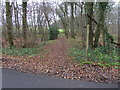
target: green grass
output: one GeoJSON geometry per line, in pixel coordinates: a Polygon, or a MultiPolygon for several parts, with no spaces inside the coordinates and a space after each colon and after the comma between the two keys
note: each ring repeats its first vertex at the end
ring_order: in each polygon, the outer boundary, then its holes
{"type": "Polygon", "coordinates": [[[108,54],[104,52],[104,48],[100,47],[98,48],[97,48],[94,50],[89,50],[88,57],[87,59],[85,53],[85,50],[80,49],[76,48],[73,48],[69,49],[69,56],[73,58],[73,59],[77,61],[81,64],[91,64],[95,62],[99,62],[97,64],[100,66],[110,67],[111,66],[119,66],[120,65],[119,60],[119,58],[117,50],[113,50],[112,52],[108,54]]]}

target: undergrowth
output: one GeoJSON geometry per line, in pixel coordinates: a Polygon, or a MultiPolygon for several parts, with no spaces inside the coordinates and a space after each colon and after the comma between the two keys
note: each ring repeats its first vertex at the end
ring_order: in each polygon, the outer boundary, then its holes
{"type": "Polygon", "coordinates": [[[32,57],[35,56],[42,51],[43,51],[43,48],[44,44],[40,44],[39,47],[35,48],[14,48],[16,47],[8,48],[10,47],[6,48],[1,48],[0,50],[2,54],[16,56],[26,56],[24,55],[32,57]]]}
{"type": "MultiPolygon", "coordinates": [[[[111,53],[109,53],[109,54],[104,51],[106,49],[103,47],[99,47],[94,50],[89,50],[87,59],[86,57],[85,50],[76,48],[73,48],[69,49],[69,56],[73,58],[75,60],[79,62],[81,63],[79,64],[91,64],[95,62],[97,62],[97,65],[105,67],[115,66],[119,66],[120,65],[119,61],[118,50],[117,49],[113,49],[111,53]]],[[[120,67],[115,67],[118,68],[120,67]]]]}

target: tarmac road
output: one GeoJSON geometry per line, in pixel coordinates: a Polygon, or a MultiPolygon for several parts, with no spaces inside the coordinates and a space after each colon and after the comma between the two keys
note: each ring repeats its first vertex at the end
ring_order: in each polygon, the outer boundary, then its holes
{"type": "Polygon", "coordinates": [[[116,84],[111,84],[101,83],[89,82],[85,81],[71,80],[60,78],[55,77],[51,76],[41,75],[33,74],[25,73],[13,70],[6,69],[2,69],[2,88],[118,88],[118,85],[116,84]]]}

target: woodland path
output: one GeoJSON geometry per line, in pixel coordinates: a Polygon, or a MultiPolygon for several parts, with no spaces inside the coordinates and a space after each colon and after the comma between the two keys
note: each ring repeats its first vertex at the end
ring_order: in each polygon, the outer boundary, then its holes
{"type": "Polygon", "coordinates": [[[32,73],[40,74],[45,75],[43,74],[47,75],[64,78],[65,79],[77,80],[93,82],[113,83],[117,83],[118,81],[118,70],[111,68],[108,69],[106,68],[101,67],[95,64],[88,64],[80,65],[69,57],[68,55],[68,51],[67,51],[70,46],[67,39],[65,38],[60,38],[50,43],[48,43],[45,47],[43,52],[33,57],[23,56],[24,57],[20,57],[4,56],[4,54],[2,58],[3,64],[3,68],[9,69],[13,69],[18,70],[23,72],[32,73]]]}
{"type": "MultiPolygon", "coordinates": [[[[63,76],[63,73],[66,73],[71,66],[74,67],[74,65],[73,61],[70,60],[68,56],[68,51],[67,51],[69,46],[67,42],[67,39],[63,38],[59,38],[59,39],[45,46],[45,50],[41,53],[31,58],[26,57],[28,56],[20,57],[15,57],[13,58],[18,59],[12,61],[8,59],[9,60],[2,60],[4,61],[3,63],[3,67],[6,68],[15,69],[27,72],[40,73],[45,73],[45,74],[47,73],[48,75],[61,76],[64,78],[67,78],[65,74],[63,76]]],[[[4,56],[3,54],[3,58],[12,58],[12,56],[4,56]]]]}

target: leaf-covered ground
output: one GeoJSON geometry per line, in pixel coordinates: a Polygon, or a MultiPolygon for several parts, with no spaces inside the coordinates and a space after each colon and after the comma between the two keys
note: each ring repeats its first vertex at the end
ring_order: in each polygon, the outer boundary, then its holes
{"type": "Polygon", "coordinates": [[[45,46],[45,50],[39,54],[35,56],[31,57],[25,56],[16,56],[2,55],[2,57],[1,59],[3,68],[6,68],[19,70],[25,72],[31,73],[35,73],[40,74],[40,73],[44,74],[51,75],[67,79],[72,79],[88,81],[100,82],[113,83],[118,83],[119,76],[118,71],[118,69],[116,69],[113,67],[111,67],[105,68],[94,63],[92,64],[85,64],[81,65],[73,60],[68,56],[68,48],[71,46],[68,44],[68,40],[64,38],[59,38],[59,39],[52,43],[50,43],[45,46]]]}

